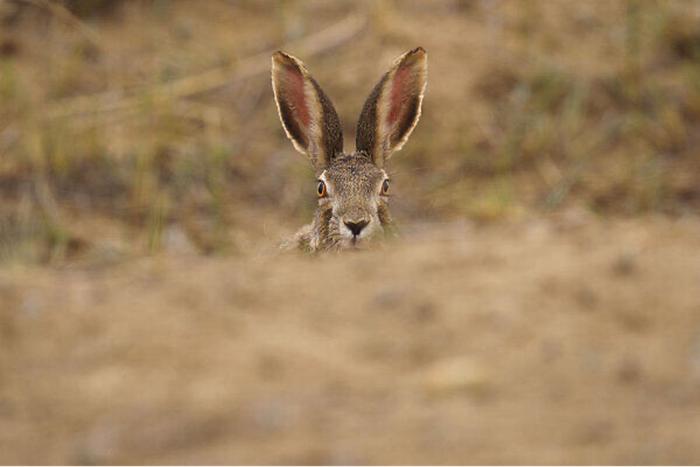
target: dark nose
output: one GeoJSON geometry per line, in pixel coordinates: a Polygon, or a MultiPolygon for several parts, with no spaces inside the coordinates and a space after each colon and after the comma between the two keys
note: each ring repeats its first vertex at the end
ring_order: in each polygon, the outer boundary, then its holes
{"type": "Polygon", "coordinates": [[[368,221],[364,220],[360,221],[356,221],[358,222],[352,221],[344,221],[345,226],[352,232],[353,236],[358,236],[364,228],[368,225],[368,221]]]}

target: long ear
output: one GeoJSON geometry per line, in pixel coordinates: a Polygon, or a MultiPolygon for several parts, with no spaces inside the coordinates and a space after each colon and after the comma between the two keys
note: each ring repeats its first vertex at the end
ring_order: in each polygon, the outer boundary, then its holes
{"type": "Polygon", "coordinates": [[[389,71],[383,76],[373,90],[365,103],[358,122],[356,140],[357,150],[368,153],[378,167],[383,167],[387,159],[404,145],[419,120],[424,92],[427,82],[427,53],[423,48],[419,47],[400,56],[389,71]]]}
{"type": "Polygon", "coordinates": [[[310,75],[301,61],[294,57],[282,52],[276,52],[272,57],[272,85],[279,116],[285,131],[296,149],[310,158],[312,164],[317,171],[322,171],[338,153],[342,153],[343,141],[341,126],[335,109],[316,81],[310,75]]]}

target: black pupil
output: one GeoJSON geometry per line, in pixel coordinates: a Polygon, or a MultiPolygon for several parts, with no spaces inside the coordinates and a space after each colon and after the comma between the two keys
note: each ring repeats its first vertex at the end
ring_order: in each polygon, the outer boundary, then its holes
{"type": "Polygon", "coordinates": [[[325,188],[325,186],[323,182],[321,180],[318,185],[318,194],[320,195],[324,194],[325,188]]]}
{"type": "Polygon", "coordinates": [[[383,183],[382,190],[384,193],[388,192],[389,186],[389,184],[387,180],[386,179],[383,183]]]}

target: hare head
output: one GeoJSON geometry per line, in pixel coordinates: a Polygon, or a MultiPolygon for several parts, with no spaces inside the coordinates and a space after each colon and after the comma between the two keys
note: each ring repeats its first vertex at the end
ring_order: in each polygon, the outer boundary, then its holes
{"type": "Polygon", "coordinates": [[[401,149],[419,120],[424,92],[427,80],[427,58],[425,50],[419,47],[400,56],[371,92],[363,107],[357,126],[355,153],[344,153],[342,131],[338,116],[331,102],[300,60],[283,52],[276,52],[272,58],[272,86],[281,122],[287,135],[297,150],[308,157],[316,173],[318,205],[313,222],[300,230],[286,246],[310,251],[358,248],[377,236],[381,236],[391,223],[388,207],[389,178],[385,170],[385,164],[394,151],[401,149]]]}

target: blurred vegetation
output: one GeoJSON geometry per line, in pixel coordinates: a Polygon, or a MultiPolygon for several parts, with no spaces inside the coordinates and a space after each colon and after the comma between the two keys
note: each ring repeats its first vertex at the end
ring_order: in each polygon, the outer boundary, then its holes
{"type": "Polygon", "coordinates": [[[401,222],[463,218],[494,221],[577,206],[604,215],[697,215],[700,204],[700,6],[697,1],[554,2],[420,1],[351,2],[295,1],[173,1],[3,0],[0,7],[0,261],[56,262],[74,258],[109,260],[171,248],[200,253],[233,253],[251,248],[262,237],[272,243],[283,233],[308,220],[314,202],[311,170],[284,137],[275,114],[268,76],[268,53],[281,47],[301,57],[334,101],[344,123],[347,145],[353,140],[356,117],[366,95],[392,59],[406,49],[422,44],[430,54],[430,76],[423,118],[407,146],[391,161],[396,180],[395,215],[401,222]]]}

